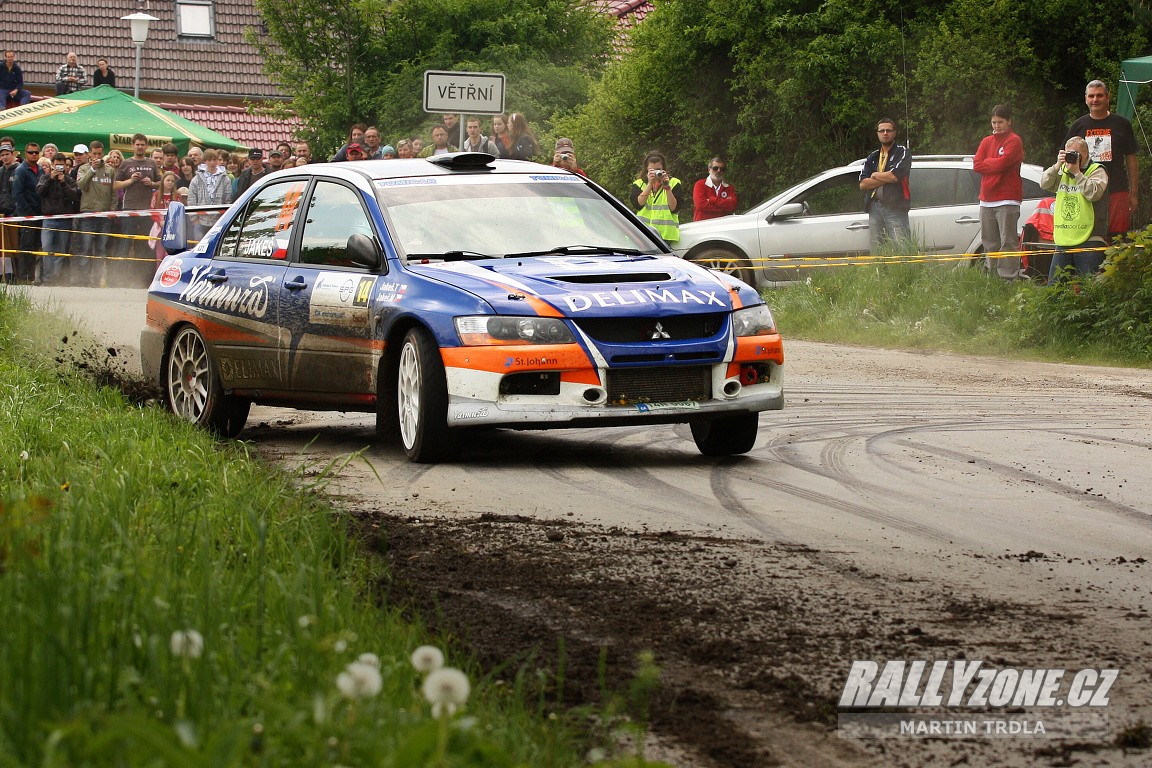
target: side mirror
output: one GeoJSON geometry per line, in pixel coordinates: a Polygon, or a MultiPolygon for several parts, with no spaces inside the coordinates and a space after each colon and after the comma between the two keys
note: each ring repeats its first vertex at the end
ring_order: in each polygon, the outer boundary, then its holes
{"type": "Polygon", "coordinates": [[[804,212],[804,204],[800,203],[789,203],[779,207],[772,215],[772,220],[790,218],[802,215],[804,212]]]}
{"type": "Polygon", "coordinates": [[[185,205],[178,201],[174,201],[169,204],[161,229],[162,234],[161,241],[163,247],[170,254],[180,253],[188,249],[186,227],[185,205]]]}
{"type": "Polygon", "coordinates": [[[363,234],[353,234],[348,239],[346,248],[349,258],[354,264],[375,270],[379,268],[381,261],[381,253],[373,239],[363,234]]]}

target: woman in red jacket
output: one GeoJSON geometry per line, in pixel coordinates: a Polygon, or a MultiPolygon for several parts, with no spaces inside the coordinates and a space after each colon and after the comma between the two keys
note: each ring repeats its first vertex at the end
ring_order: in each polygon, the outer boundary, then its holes
{"type": "Polygon", "coordinates": [[[973,168],[981,177],[979,200],[982,243],[989,271],[994,268],[1000,277],[1007,280],[1023,278],[1019,248],[1018,223],[1022,198],[1021,166],[1024,153],[1021,138],[1013,132],[1011,110],[1007,105],[997,105],[992,109],[991,124],[992,133],[981,141],[974,159],[973,168]]]}

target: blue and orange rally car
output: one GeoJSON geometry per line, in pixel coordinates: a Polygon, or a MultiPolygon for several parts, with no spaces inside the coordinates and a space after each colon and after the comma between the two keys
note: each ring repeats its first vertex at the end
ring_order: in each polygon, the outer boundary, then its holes
{"type": "Polygon", "coordinates": [[[235,203],[191,250],[169,256],[159,267],[150,289],[141,347],[145,375],[161,384],[168,407],[177,415],[228,437],[240,433],[252,403],[308,409],[375,412],[380,436],[399,439],[412,461],[433,462],[454,456],[466,431],[477,427],[542,428],[688,423],[699,450],[708,455],[744,454],[755,444],[759,411],[781,409],[783,349],[771,312],[756,291],[740,281],[674,257],[663,242],[614,198],[589,180],[553,167],[458,152],[433,158],[308,165],[274,173],[235,203]]]}

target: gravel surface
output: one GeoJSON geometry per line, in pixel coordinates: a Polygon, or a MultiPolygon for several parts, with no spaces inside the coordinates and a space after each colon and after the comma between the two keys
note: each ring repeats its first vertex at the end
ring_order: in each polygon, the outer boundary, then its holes
{"type": "MultiPolygon", "coordinates": [[[[384,600],[409,606],[442,633],[472,650],[495,678],[511,680],[523,669],[542,682],[547,706],[583,713],[608,711],[613,693],[628,689],[640,651],[652,650],[664,674],[651,704],[652,755],[686,768],[769,766],[1150,766],[1147,731],[1133,726],[1152,721],[1152,501],[1152,372],[853,348],[786,342],[786,407],[761,418],[761,440],[747,457],[718,460],[699,457],[683,427],[479,433],[458,463],[433,467],[410,465],[395,447],[374,444],[371,417],[256,408],[243,435],[267,458],[317,481],[356,517],[358,535],[389,564],[389,580],[375,587],[384,600]],[[1083,738],[847,739],[837,735],[837,705],[853,660],[979,660],[993,668],[1119,669],[1102,733],[1083,738]],[[1117,736],[1146,748],[1116,746],[1117,736]]],[[[44,295],[95,321],[106,342],[122,345],[116,359],[130,359],[142,318],[142,292],[121,295],[44,295]]],[[[604,722],[588,719],[590,735],[603,736],[604,722]]]]}

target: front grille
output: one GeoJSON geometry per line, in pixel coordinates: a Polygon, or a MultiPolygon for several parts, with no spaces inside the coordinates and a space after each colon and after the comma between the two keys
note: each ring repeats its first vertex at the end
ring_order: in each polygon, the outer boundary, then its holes
{"type": "Polygon", "coordinates": [[[649,341],[690,340],[714,337],[723,329],[726,317],[726,313],[711,313],[668,316],[656,318],[584,318],[574,321],[584,332],[597,341],[608,343],[632,343],[649,341]]]}
{"type": "Polygon", "coordinates": [[[663,366],[659,367],[644,367],[608,370],[606,375],[608,395],[607,401],[611,404],[659,403],[664,402],[703,401],[711,399],[711,385],[712,379],[710,366],[663,366]]]}

